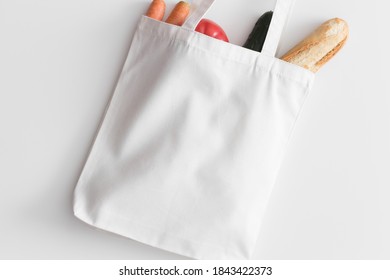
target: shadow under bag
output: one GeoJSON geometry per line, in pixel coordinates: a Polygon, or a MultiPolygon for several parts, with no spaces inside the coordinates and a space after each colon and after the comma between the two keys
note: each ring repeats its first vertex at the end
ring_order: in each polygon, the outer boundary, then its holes
{"type": "Polygon", "coordinates": [[[314,74],[304,69],[275,58],[276,48],[292,2],[288,0],[278,0],[262,54],[209,37],[193,30],[212,4],[214,0],[195,0],[192,4],[193,12],[182,27],[154,20],[145,16],[141,18],[116,88],[74,193],[74,213],[81,220],[96,227],[163,249],[197,259],[249,259],[254,251],[263,215],[282,160],[285,148],[314,79],[314,74]]]}

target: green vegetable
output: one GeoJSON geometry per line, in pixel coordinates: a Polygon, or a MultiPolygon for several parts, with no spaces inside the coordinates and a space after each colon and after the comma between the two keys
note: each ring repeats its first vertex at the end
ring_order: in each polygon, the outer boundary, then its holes
{"type": "Polygon", "coordinates": [[[270,24],[272,19],[273,13],[272,11],[268,11],[261,16],[256,23],[253,29],[243,47],[256,51],[261,52],[267,35],[270,24]]]}

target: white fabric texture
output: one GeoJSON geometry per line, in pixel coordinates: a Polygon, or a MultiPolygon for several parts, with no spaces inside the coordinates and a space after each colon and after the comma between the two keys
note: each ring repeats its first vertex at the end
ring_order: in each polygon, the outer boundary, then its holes
{"type": "Polygon", "coordinates": [[[291,4],[290,0],[278,0],[275,10],[278,14],[271,23],[273,34],[269,34],[265,46],[270,46],[263,54],[212,38],[194,31],[196,25],[213,2],[209,0],[195,0],[192,7],[202,7],[202,13],[195,13],[182,28],[142,16],[132,42],[126,62],[96,138],[78,182],[74,195],[74,213],[81,220],[96,227],[166,250],[197,259],[250,259],[255,247],[263,215],[282,160],[285,148],[315,76],[307,70],[280,60],[274,57],[278,40],[291,4]]]}

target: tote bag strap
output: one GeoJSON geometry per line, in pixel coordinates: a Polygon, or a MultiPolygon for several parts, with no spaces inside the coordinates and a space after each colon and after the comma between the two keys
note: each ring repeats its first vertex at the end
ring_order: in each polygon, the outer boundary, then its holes
{"type": "MultiPolygon", "coordinates": [[[[268,32],[267,37],[264,43],[262,53],[264,53],[271,56],[275,56],[276,52],[283,30],[285,26],[290,13],[291,13],[294,1],[295,0],[276,0],[276,4],[273,15],[268,32]]],[[[186,21],[183,25],[183,27],[194,31],[196,27],[200,21],[211,7],[215,0],[192,0],[191,3],[192,11],[190,15],[186,21]]]]}
{"type": "Polygon", "coordinates": [[[294,0],[277,0],[267,35],[266,39],[263,46],[262,53],[272,56],[275,56],[280,39],[283,31],[293,7],[294,0]]]}
{"type": "Polygon", "coordinates": [[[192,0],[191,2],[190,0],[191,6],[191,13],[186,21],[183,25],[184,28],[189,28],[187,29],[195,30],[196,27],[200,21],[211,7],[215,0],[192,0]]]}

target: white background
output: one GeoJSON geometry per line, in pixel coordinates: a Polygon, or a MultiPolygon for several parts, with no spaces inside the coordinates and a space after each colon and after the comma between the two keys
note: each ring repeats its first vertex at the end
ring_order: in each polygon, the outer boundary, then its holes
{"type": "MultiPolygon", "coordinates": [[[[137,242],[92,228],[74,218],[72,211],[72,193],[107,102],[111,95],[125,58],[139,17],[147,8],[149,0],[0,0],[0,259],[185,259],[180,256],[147,246],[137,242]]],[[[254,258],[259,259],[390,259],[390,136],[389,35],[390,20],[388,3],[382,0],[365,1],[361,0],[298,0],[281,42],[279,54],[284,53],[324,21],[337,16],[347,20],[351,30],[349,40],[345,48],[317,74],[316,82],[295,130],[270,201],[254,258]]],[[[218,0],[207,16],[222,25],[233,43],[242,45],[259,15],[273,7],[273,0],[218,0]]],[[[168,11],[176,1],[168,1],[168,11]]]]}

